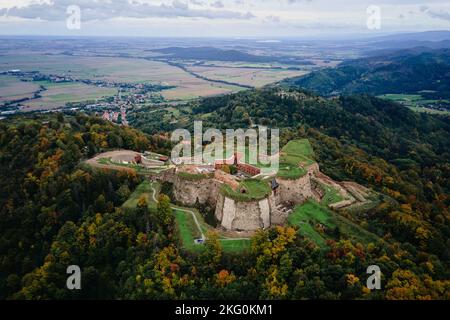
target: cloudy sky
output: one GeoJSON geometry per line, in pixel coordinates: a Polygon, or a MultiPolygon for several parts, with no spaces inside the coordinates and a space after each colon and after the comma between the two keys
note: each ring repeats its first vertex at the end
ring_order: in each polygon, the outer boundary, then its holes
{"type": "Polygon", "coordinates": [[[303,37],[330,36],[434,30],[450,30],[450,0],[263,0],[0,0],[0,35],[104,35],[137,36],[255,37],[303,37]],[[367,21],[377,17],[377,12],[372,8],[380,8],[380,29],[369,22],[369,29],[367,21]],[[80,28],[76,28],[76,11],[72,11],[74,4],[80,11],[80,28]]]}

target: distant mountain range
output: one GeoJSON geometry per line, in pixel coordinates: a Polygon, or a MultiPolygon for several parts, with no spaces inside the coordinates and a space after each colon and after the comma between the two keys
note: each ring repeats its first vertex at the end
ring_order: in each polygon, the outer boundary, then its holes
{"type": "Polygon", "coordinates": [[[213,47],[201,46],[203,47],[172,47],[157,49],[152,49],[151,51],[164,54],[161,57],[173,59],[195,60],[224,61],[232,62],[235,61],[241,61],[257,63],[265,63],[276,62],[288,64],[313,64],[312,62],[304,60],[298,57],[280,56],[259,55],[255,55],[241,51],[232,49],[226,50],[213,47]]]}
{"type": "Polygon", "coordinates": [[[342,94],[366,93],[374,95],[379,95],[389,93],[414,93],[421,92],[431,99],[450,98],[450,49],[443,49],[435,50],[422,47],[402,51],[378,53],[378,55],[344,62],[337,67],[314,72],[305,76],[286,80],[287,84],[305,88],[327,96],[342,94]]]}
{"type": "Polygon", "coordinates": [[[450,31],[444,30],[440,30],[438,31],[415,32],[407,33],[402,33],[384,36],[374,38],[371,40],[378,41],[435,41],[439,41],[450,40],[450,31]]]}
{"type": "Polygon", "coordinates": [[[364,41],[368,47],[367,49],[362,52],[365,55],[371,56],[384,54],[388,51],[392,52],[401,49],[410,49],[420,47],[424,47],[432,49],[437,49],[450,48],[450,31],[427,31],[429,32],[409,33],[395,34],[386,36],[376,37],[364,41]]]}

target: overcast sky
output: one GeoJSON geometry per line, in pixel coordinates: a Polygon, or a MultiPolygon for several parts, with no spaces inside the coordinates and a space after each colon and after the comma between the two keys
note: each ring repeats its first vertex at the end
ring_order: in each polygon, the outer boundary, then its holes
{"type": "Polygon", "coordinates": [[[331,35],[367,34],[433,30],[450,30],[450,0],[264,0],[0,0],[0,35],[105,35],[136,36],[255,37],[309,37],[331,35]],[[67,8],[72,5],[80,7],[81,19],[80,29],[67,28],[67,8]],[[381,29],[367,28],[367,19],[371,16],[367,12],[368,6],[378,6],[381,11],[381,29]]]}

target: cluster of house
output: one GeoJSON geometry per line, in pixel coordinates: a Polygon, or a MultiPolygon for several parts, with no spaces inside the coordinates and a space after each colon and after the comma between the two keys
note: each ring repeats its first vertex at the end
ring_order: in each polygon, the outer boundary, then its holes
{"type": "Polygon", "coordinates": [[[123,106],[120,108],[120,112],[117,111],[105,110],[102,115],[102,119],[115,123],[119,123],[119,115],[120,117],[120,123],[125,126],[128,126],[128,122],[126,118],[126,110],[123,106]]]}

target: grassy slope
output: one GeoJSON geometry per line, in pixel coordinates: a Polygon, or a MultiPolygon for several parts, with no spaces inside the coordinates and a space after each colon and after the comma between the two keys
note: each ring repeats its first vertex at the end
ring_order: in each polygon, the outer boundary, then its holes
{"type": "Polygon", "coordinates": [[[174,210],[175,219],[177,228],[181,243],[186,250],[192,252],[201,252],[204,246],[196,245],[193,240],[200,238],[199,232],[191,215],[185,213],[185,212],[174,210]]]}
{"type": "Polygon", "coordinates": [[[302,157],[310,164],[314,163],[314,154],[313,149],[308,139],[300,139],[296,140],[292,140],[287,143],[282,149],[282,151],[288,154],[302,157]]]}
{"type": "Polygon", "coordinates": [[[289,224],[299,227],[299,233],[303,236],[309,238],[320,247],[326,247],[326,241],[334,238],[328,234],[318,231],[315,226],[319,223],[332,231],[334,228],[338,227],[342,238],[354,239],[365,244],[372,242],[377,242],[381,239],[340,215],[313,201],[309,201],[304,204],[297,206],[294,212],[289,216],[288,220],[289,224]]]}
{"type": "Polygon", "coordinates": [[[344,198],[339,194],[337,190],[330,186],[329,185],[321,184],[321,188],[323,189],[325,193],[321,201],[321,204],[328,206],[329,205],[344,200],[344,198]]]}
{"type": "Polygon", "coordinates": [[[146,180],[140,184],[130,196],[127,201],[123,203],[122,207],[127,209],[131,209],[136,207],[138,202],[141,197],[145,197],[147,201],[149,209],[156,209],[156,204],[153,200],[152,195],[153,190],[152,188],[152,184],[147,180],[146,180]]]}
{"type": "Polygon", "coordinates": [[[308,166],[315,163],[313,150],[308,140],[306,139],[301,139],[297,140],[292,140],[287,143],[281,150],[280,162],[280,168],[278,174],[279,177],[289,179],[296,179],[300,177],[305,175],[307,171],[303,168],[298,166],[301,164],[304,166],[308,166]]]}

